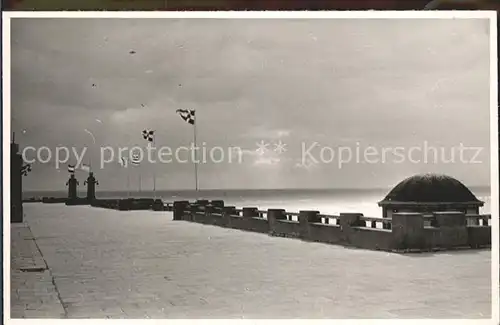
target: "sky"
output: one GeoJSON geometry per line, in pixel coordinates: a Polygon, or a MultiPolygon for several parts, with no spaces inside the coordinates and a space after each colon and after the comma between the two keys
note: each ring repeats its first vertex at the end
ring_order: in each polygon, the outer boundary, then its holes
{"type": "MultiPolygon", "coordinates": [[[[35,150],[27,151],[26,159],[35,159],[31,172],[23,181],[26,190],[63,190],[68,177],[67,164],[77,163],[73,150],[79,155],[86,146],[87,151],[81,163],[91,164],[102,190],[123,190],[127,181],[135,182],[141,177],[144,190],[156,180],[156,189],[193,189],[195,185],[195,165],[183,147],[192,145],[196,133],[196,144],[206,148],[206,160],[197,164],[199,189],[353,188],[389,188],[408,176],[427,172],[447,174],[471,186],[490,185],[489,36],[488,21],[479,19],[300,19],[32,19],[19,19],[11,21],[11,104],[12,128],[21,147],[50,148],[53,157],[46,164],[47,152],[36,157],[35,150]],[[181,153],[161,163],[156,155],[151,162],[144,158],[138,166],[121,167],[118,148],[147,147],[141,134],[144,129],[155,130],[154,146],[181,153]],[[196,131],[177,114],[176,109],[196,110],[196,131]],[[70,152],[70,159],[56,168],[55,147],[66,147],[70,152]],[[113,161],[100,166],[100,149],[109,146],[114,152],[113,161]]],[[[87,172],[77,171],[82,184],[87,172]]],[[[106,148],[104,160],[111,158],[106,148]]],[[[124,148],[121,155],[131,155],[124,148]]]]}

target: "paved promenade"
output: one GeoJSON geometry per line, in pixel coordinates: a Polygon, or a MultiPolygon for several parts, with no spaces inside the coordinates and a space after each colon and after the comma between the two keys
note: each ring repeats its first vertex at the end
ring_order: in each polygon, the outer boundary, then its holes
{"type": "Polygon", "coordinates": [[[37,247],[32,234],[27,224],[11,224],[11,291],[11,318],[59,318],[64,317],[64,310],[60,301],[50,273],[40,252],[37,247]]]}
{"type": "MultiPolygon", "coordinates": [[[[13,291],[26,292],[35,296],[47,293],[51,295],[33,308],[52,312],[52,317],[84,318],[489,318],[491,314],[490,250],[480,250],[432,254],[401,255],[354,249],[290,239],[172,220],[170,212],[122,212],[94,208],[34,203],[25,205],[26,221],[44,258],[49,270],[41,273],[26,272],[22,274],[38,278],[38,285],[17,280],[12,282],[13,291]],[[52,276],[55,287],[48,285],[52,276]],[[58,302],[62,302],[60,309],[56,307],[58,302]]],[[[26,303],[17,298],[12,300],[12,316],[21,315],[26,303]]],[[[27,317],[39,317],[34,310],[23,313],[27,317]]],[[[28,234],[12,238],[19,241],[28,234]]]]}

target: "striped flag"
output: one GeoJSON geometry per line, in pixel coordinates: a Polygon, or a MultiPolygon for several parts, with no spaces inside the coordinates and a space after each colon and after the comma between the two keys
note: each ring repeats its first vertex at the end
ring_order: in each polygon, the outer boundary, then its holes
{"type": "Polygon", "coordinates": [[[127,168],[128,166],[128,159],[125,157],[121,157],[120,162],[119,162],[122,167],[127,168]]]}
{"type": "Polygon", "coordinates": [[[28,172],[32,171],[31,170],[31,164],[27,164],[23,166],[22,165],[21,171],[21,173],[23,176],[27,176],[28,172]]]}
{"type": "Polygon", "coordinates": [[[179,109],[177,109],[176,112],[179,113],[179,114],[183,120],[192,125],[196,124],[195,123],[195,110],[179,109]]]}
{"type": "Polygon", "coordinates": [[[83,165],[79,168],[82,170],[88,172],[90,172],[90,166],[86,164],[81,164],[83,165]]]}
{"type": "Polygon", "coordinates": [[[68,164],[68,172],[73,174],[74,172],[75,174],[75,165],[72,165],[68,164]]]}
{"type": "Polygon", "coordinates": [[[153,142],[154,138],[154,130],[152,130],[146,129],[142,131],[142,134],[143,138],[149,142],[153,142]]]}
{"type": "Polygon", "coordinates": [[[130,161],[133,166],[137,166],[140,165],[140,158],[139,154],[133,154],[130,160],[130,161]]]}

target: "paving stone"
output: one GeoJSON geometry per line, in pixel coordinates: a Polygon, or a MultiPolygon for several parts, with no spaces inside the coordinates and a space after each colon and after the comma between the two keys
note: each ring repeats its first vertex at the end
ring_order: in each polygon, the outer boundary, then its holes
{"type": "Polygon", "coordinates": [[[33,238],[33,234],[26,223],[11,224],[11,313],[10,318],[60,318],[64,317],[65,313],[61,303],[57,296],[57,292],[52,282],[52,277],[46,267],[45,262],[33,238]]]}
{"type": "MultiPolygon", "coordinates": [[[[475,250],[458,252],[400,255],[314,243],[172,220],[172,213],[141,211],[128,213],[80,206],[46,205],[33,203],[25,206],[26,220],[49,268],[69,318],[491,318],[491,250],[475,250]]],[[[31,291],[14,291],[21,297],[12,309],[19,313],[22,299],[31,291]]],[[[26,278],[25,282],[15,282],[18,288],[29,286],[32,291],[35,286],[26,278]]],[[[54,293],[55,289],[43,289],[44,283],[36,291],[54,293]]],[[[26,248],[25,257],[31,251],[26,248]]]]}

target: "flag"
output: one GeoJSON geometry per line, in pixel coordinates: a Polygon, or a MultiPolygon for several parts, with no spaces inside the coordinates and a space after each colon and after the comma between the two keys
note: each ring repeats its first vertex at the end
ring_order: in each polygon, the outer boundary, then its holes
{"type": "Polygon", "coordinates": [[[138,166],[140,163],[140,158],[139,154],[133,154],[130,160],[131,164],[134,166],[138,166]]]}
{"type": "Polygon", "coordinates": [[[154,130],[152,130],[146,129],[142,131],[142,134],[143,138],[149,142],[153,142],[154,138],[154,130]]]}
{"type": "Polygon", "coordinates": [[[90,166],[85,164],[82,164],[81,168],[80,169],[87,172],[90,172],[90,166]]]}
{"type": "Polygon", "coordinates": [[[68,163],[68,172],[71,173],[75,173],[75,165],[69,165],[68,163]]]}
{"type": "Polygon", "coordinates": [[[195,110],[179,109],[177,109],[176,112],[180,115],[182,119],[192,125],[196,124],[195,123],[195,110]]]}
{"type": "Polygon", "coordinates": [[[125,168],[129,167],[128,166],[128,161],[126,157],[121,157],[120,161],[120,165],[125,168]]]}
{"type": "Polygon", "coordinates": [[[28,172],[32,171],[31,170],[31,164],[27,164],[23,166],[22,165],[21,171],[21,173],[23,176],[27,176],[28,172]]]}

